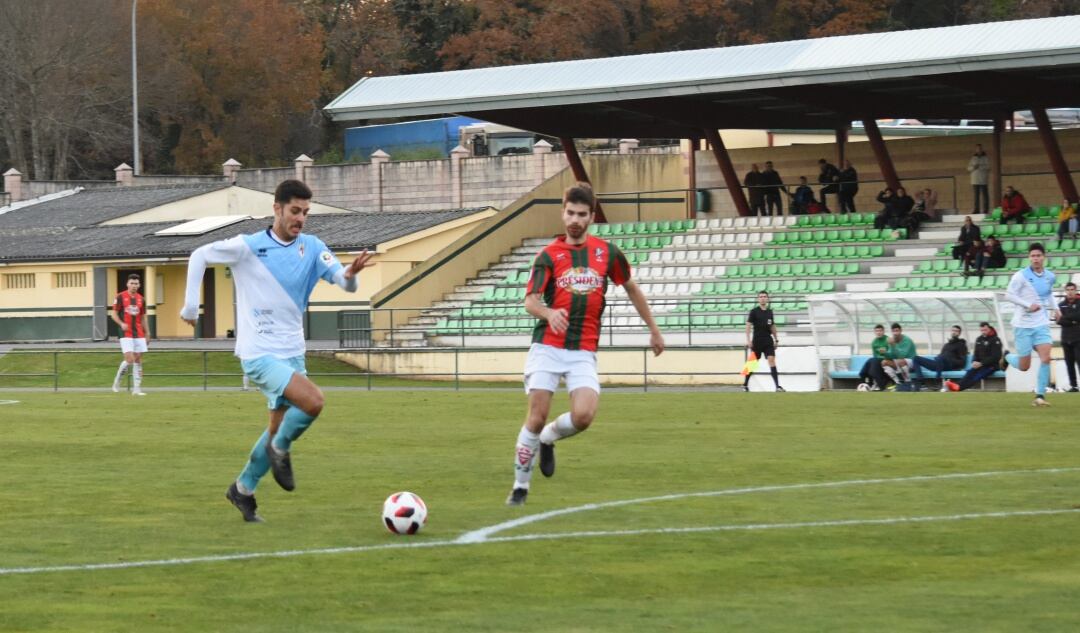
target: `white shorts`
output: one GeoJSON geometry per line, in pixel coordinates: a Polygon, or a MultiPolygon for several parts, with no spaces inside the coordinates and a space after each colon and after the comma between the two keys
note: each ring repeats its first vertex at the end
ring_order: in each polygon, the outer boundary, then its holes
{"type": "Polygon", "coordinates": [[[524,380],[526,393],[534,389],[548,391],[554,393],[557,389],[561,378],[565,378],[567,391],[572,392],[579,388],[588,388],[599,394],[600,390],[595,352],[580,350],[568,350],[534,342],[528,353],[524,373],[524,380]]]}
{"type": "Polygon", "coordinates": [[[143,353],[147,352],[147,343],[145,338],[120,337],[120,342],[122,353],[143,353]]]}

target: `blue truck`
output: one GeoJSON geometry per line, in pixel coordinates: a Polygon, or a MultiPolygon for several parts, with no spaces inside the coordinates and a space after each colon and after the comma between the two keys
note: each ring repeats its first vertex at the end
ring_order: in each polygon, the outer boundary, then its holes
{"type": "Polygon", "coordinates": [[[456,116],[436,119],[348,128],[345,133],[345,155],[348,160],[367,160],[371,154],[380,149],[394,157],[417,159],[447,158],[452,149],[459,144],[460,127],[484,123],[479,120],[468,117],[456,116]]]}

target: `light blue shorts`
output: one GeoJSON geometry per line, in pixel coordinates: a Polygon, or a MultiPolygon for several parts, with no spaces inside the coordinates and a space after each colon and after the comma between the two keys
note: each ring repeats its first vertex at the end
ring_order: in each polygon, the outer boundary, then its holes
{"type": "Polygon", "coordinates": [[[1049,326],[1044,325],[1033,328],[1015,328],[1014,330],[1016,345],[1016,354],[1020,357],[1030,356],[1035,346],[1043,344],[1052,344],[1053,342],[1049,326]]]}
{"type": "Polygon", "coordinates": [[[284,392],[295,372],[306,376],[306,369],[304,356],[298,356],[282,359],[267,355],[253,359],[242,360],[241,364],[244,372],[255,386],[267,397],[269,409],[273,410],[289,404],[284,396],[284,392]]]}

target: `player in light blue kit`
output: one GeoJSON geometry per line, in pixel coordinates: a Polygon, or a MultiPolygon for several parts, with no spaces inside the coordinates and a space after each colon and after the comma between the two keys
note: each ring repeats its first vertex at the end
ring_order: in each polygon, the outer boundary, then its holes
{"type": "Polygon", "coordinates": [[[370,265],[371,254],[364,252],[345,268],[316,236],[301,234],[310,206],[311,190],[299,180],[285,180],[275,190],[274,225],[262,232],[239,236],[200,247],[190,255],[182,319],[193,327],[198,314],[201,284],[207,264],[226,264],[231,267],[237,295],[237,327],[236,352],[246,376],[269,399],[269,428],[259,437],[242,472],[226,493],[226,498],[239,509],[246,522],[261,522],[254,495],[259,480],[271,469],[278,484],[289,492],[295,488],[290,456],[291,443],[300,437],[322,411],[324,400],[321,390],[307,378],[304,362],[305,346],[302,317],[311,293],[320,278],[354,293],[358,287],[357,273],[370,265]]]}
{"type": "Polygon", "coordinates": [[[1027,371],[1030,367],[1033,348],[1038,354],[1040,359],[1035,398],[1031,406],[1046,407],[1050,405],[1044,398],[1049,383],[1052,344],[1050,321],[1058,319],[1058,310],[1053,295],[1055,274],[1045,268],[1045,251],[1041,243],[1033,243],[1029,249],[1029,266],[1020,270],[1013,275],[1007,288],[1005,298],[1017,306],[1012,321],[1016,344],[1016,352],[1005,355],[1007,362],[1021,371],[1027,371]]]}

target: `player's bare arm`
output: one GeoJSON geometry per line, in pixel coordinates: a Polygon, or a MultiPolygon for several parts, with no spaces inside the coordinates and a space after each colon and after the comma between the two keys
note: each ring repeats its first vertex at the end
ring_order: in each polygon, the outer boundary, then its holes
{"type": "Polygon", "coordinates": [[[569,324],[567,311],[564,309],[550,309],[544,302],[540,293],[527,294],[525,300],[525,308],[528,313],[538,319],[546,321],[554,333],[560,334],[566,330],[569,324]]]}
{"type": "Polygon", "coordinates": [[[638,285],[633,280],[629,280],[622,286],[638,314],[645,322],[650,331],[650,346],[653,351],[655,356],[659,356],[665,349],[665,344],[661,333],[653,317],[646,298],[638,285]]]}
{"type": "Polygon", "coordinates": [[[119,326],[122,331],[126,332],[128,329],[128,325],[121,320],[117,315],[115,311],[112,311],[111,316],[112,320],[119,326]]]}

